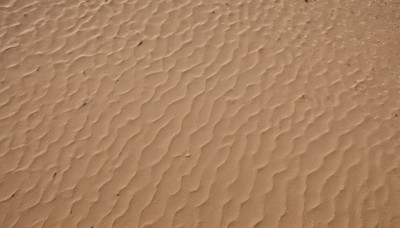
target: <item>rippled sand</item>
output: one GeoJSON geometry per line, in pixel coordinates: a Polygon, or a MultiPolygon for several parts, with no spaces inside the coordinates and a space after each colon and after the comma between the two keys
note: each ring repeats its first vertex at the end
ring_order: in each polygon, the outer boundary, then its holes
{"type": "Polygon", "coordinates": [[[0,227],[53,228],[149,227],[162,228],[270,227],[399,228],[400,222],[400,0],[394,0],[75,0],[0,0],[0,227]]]}

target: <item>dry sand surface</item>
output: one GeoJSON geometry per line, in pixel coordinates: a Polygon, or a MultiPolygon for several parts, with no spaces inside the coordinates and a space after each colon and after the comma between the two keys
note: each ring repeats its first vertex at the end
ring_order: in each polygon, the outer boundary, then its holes
{"type": "Polygon", "coordinates": [[[400,228],[400,0],[36,0],[0,0],[0,227],[34,228],[38,227],[55,228],[149,227],[162,228],[272,227],[400,228]]]}

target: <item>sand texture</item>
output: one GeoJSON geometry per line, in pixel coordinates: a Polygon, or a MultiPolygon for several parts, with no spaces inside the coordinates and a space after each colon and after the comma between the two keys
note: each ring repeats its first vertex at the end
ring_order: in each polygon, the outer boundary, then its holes
{"type": "Polygon", "coordinates": [[[165,228],[251,228],[299,228],[400,228],[400,0],[0,0],[0,228],[104,228],[111,227],[134,228],[144,227],[165,228]]]}

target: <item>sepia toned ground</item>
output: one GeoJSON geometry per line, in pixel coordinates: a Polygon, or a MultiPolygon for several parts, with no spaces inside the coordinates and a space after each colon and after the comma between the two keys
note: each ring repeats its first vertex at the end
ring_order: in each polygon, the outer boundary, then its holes
{"type": "Polygon", "coordinates": [[[162,228],[272,227],[399,228],[400,222],[400,0],[87,0],[0,0],[0,227],[34,228],[38,227],[55,228],[149,227],[162,228]]]}

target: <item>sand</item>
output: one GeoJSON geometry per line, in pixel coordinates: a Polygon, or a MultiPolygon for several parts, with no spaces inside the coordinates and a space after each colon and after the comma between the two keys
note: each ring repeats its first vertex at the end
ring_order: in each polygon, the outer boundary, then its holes
{"type": "Polygon", "coordinates": [[[399,228],[400,222],[400,0],[101,0],[0,0],[0,227],[53,228],[152,227],[161,228],[269,227],[399,228]]]}

